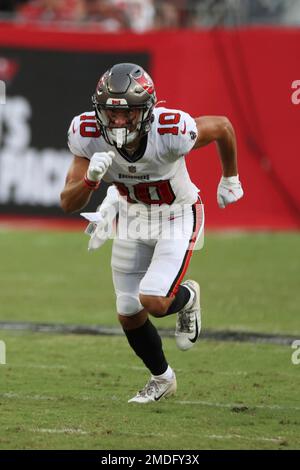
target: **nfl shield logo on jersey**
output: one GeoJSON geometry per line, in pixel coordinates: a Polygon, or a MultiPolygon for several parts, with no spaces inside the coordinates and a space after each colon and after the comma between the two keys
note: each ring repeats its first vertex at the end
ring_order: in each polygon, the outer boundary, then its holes
{"type": "Polygon", "coordinates": [[[135,173],[136,171],[136,167],[134,166],[129,166],[128,169],[130,173],[135,173]]]}

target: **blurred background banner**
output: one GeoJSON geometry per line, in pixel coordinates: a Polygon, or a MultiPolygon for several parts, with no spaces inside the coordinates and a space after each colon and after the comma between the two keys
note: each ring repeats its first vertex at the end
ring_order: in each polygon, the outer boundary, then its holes
{"type": "MultiPolygon", "coordinates": [[[[39,50],[28,47],[22,48],[1,48],[0,65],[0,76],[7,81],[7,89],[6,104],[0,108],[1,144],[0,169],[0,210],[4,213],[47,215],[63,215],[59,205],[59,197],[72,157],[67,147],[67,131],[73,116],[91,110],[91,97],[97,79],[114,62],[130,61],[138,63],[148,69],[148,58],[146,54],[136,53],[130,54],[106,53],[78,53],[55,50],[39,50]]],[[[99,200],[99,194],[96,195],[94,206],[99,200]]]]}
{"type": "MultiPolygon", "coordinates": [[[[246,197],[238,204],[226,209],[226,213],[219,210],[216,201],[216,189],[221,172],[214,145],[192,152],[187,158],[193,181],[200,187],[206,210],[208,228],[235,227],[259,229],[296,229],[300,227],[299,152],[300,105],[300,30],[276,27],[192,29],[155,30],[143,33],[128,31],[106,32],[73,28],[68,29],[49,24],[43,25],[3,22],[0,26],[0,79],[6,83],[6,103],[0,106],[0,212],[5,213],[49,215],[63,215],[59,205],[59,194],[63,186],[66,173],[72,158],[66,144],[67,130],[74,115],[92,110],[90,98],[100,75],[116,62],[135,62],[147,69],[155,81],[159,100],[166,100],[165,106],[186,110],[194,117],[202,115],[225,115],[232,121],[237,133],[239,156],[239,170],[246,197]]],[[[88,209],[94,208],[104,195],[105,187],[94,198],[88,209]]]]}

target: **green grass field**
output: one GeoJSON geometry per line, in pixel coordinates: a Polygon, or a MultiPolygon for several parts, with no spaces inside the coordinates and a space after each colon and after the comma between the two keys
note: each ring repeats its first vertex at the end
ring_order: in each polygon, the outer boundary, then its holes
{"type": "MultiPolygon", "coordinates": [[[[271,344],[201,341],[190,351],[184,353],[177,350],[173,339],[164,339],[165,353],[177,373],[178,391],[175,397],[152,405],[140,406],[126,402],[148,379],[147,373],[128,346],[124,337],[84,336],[16,332],[0,330],[0,339],[6,342],[7,365],[0,365],[0,412],[1,420],[0,449],[300,449],[300,367],[291,363],[292,347],[271,344]]],[[[1,231],[0,236],[0,288],[1,292],[0,321],[27,321],[43,323],[73,323],[117,326],[110,270],[110,244],[96,252],[87,253],[87,237],[80,233],[60,233],[13,231],[1,231]]],[[[195,252],[188,275],[201,283],[204,328],[223,329],[284,334],[300,335],[299,307],[300,303],[299,234],[208,234],[204,251],[195,252]]],[[[173,327],[176,319],[171,316],[155,322],[159,327],[173,327]]]]}

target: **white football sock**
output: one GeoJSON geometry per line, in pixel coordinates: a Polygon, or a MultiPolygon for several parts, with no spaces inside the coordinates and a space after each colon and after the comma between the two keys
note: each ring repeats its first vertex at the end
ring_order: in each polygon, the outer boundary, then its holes
{"type": "Polygon", "coordinates": [[[171,367],[169,365],[167,369],[163,374],[159,375],[153,375],[153,378],[158,379],[171,380],[173,378],[174,374],[174,373],[171,367]]]}

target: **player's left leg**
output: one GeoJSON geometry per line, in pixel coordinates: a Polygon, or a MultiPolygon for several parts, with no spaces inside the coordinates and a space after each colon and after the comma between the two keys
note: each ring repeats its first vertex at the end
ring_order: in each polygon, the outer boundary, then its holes
{"type": "Polygon", "coordinates": [[[200,296],[200,286],[195,280],[186,280],[179,285],[177,292],[174,297],[166,297],[140,294],[140,301],[147,309],[149,313],[156,317],[162,317],[176,313],[177,318],[176,323],[176,329],[175,333],[176,343],[179,349],[184,350],[190,349],[196,343],[201,331],[201,319],[200,296]]]}

